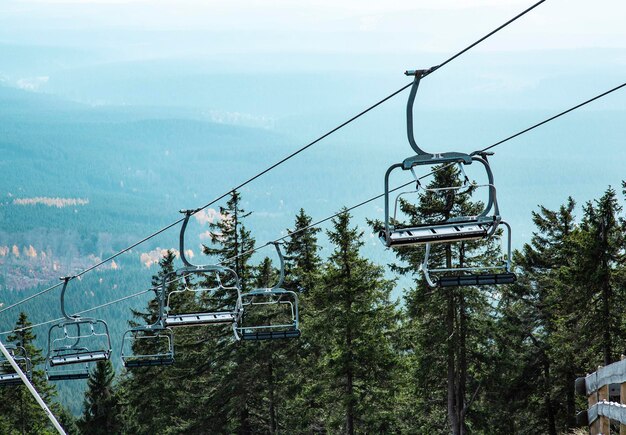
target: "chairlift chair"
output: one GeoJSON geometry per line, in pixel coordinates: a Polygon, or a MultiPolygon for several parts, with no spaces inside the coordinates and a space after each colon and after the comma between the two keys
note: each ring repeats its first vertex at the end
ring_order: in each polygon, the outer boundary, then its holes
{"type": "Polygon", "coordinates": [[[185,215],[180,234],[180,257],[184,264],[183,267],[167,274],[163,277],[161,293],[161,317],[164,327],[177,327],[226,324],[231,325],[236,338],[236,326],[242,314],[242,305],[239,279],[235,271],[227,267],[216,265],[193,265],[186,259],[184,244],[184,234],[189,218],[194,211],[182,210],[185,215]],[[172,299],[190,292],[194,297],[194,301],[204,309],[190,312],[175,312],[172,307],[172,299]],[[168,291],[168,284],[178,277],[183,277],[185,285],[184,289],[168,291]],[[192,283],[192,277],[204,278],[205,282],[192,283]],[[207,285],[206,281],[209,277],[215,279],[213,285],[207,285]]]}
{"type": "Polygon", "coordinates": [[[162,327],[158,325],[148,325],[135,327],[130,329],[125,332],[122,338],[122,342],[121,357],[124,367],[128,368],[172,365],[174,362],[174,355],[173,334],[171,329],[162,327]],[[136,351],[137,347],[138,344],[141,349],[146,349],[139,352],[136,351]]]}
{"type": "Polygon", "coordinates": [[[48,380],[84,379],[89,377],[89,364],[100,361],[109,360],[111,353],[111,341],[108,326],[105,321],[99,319],[83,317],[76,315],[69,316],[66,312],[64,302],[68,282],[75,277],[63,277],[64,282],[61,294],[61,311],[65,319],[49,328],[48,341],[48,352],[46,358],[46,372],[48,380]]]}
{"type": "Polygon", "coordinates": [[[467,154],[457,152],[427,153],[419,147],[414,139],[413,110],[415,98],[421,78],[436,67],[427,70],[406,71],[406,75],[415,76],[409,97],[406,110],[407,122],[407,135],[410,146],[417,154],[389,167],[385,175],[385,227],[378,235],[385,246],[390,247],[417,245],[426,245],[426,252],[421,268],[428,284],[433,287],[438,286],[442,287],[468,285],[507,284],[516,281],[516,275],[510,271],[511,245],[511,230],[509,225],[501,219],[497,200],[493,174],[487,157],[493,153],[481,151],[467,154]],[[488,198],[483,210],[476,216],[456,216],[437,222],[406,226],[397,225],[396,215],[400,197],[408,192],[401,192],[395,199],[393,218],[390,214],[390,197],[389,176],[396,169],[410,171],[417,184],[417,192],[421,189],[435,193],[459,193],[462,189],[487,188],[488,198]],[[504,224],[507,229],[508,256],[503,263],[492,266],[484,266],[428,270],[428,262],[431,244],[456,242],[470,240],[488,239],[495,234],[500,224],[504,224]],[[465,179],[461,186],[448,186],[433,188],[423,188],[415,171],[416,166],[457,165],[465,179]],[[464,167],[478,162],[485,170],[488,183],[481,185],[469,182],[464,167]],[[442,273],[448,274],[441,276],[434,276],[442,273]],[[436,274],[431,277],[430,273],[436,274]]]}
{"type": "MultiPolygon", "coordinates": [[[[164,326],[160,316],[153,325],[141,325],[133,327],[126,331],[122,337],[122,344],[120,354],[124,367],[128,368],[172,365],[174,362],[174,349],[173,334],[171,329],[164,326]]],[[[157,298],[161,305],[160,289],[156,289],[157,298]]]]}
{"type": "Polygon", "coordinates": [[[394,247],[421,244],[454,242],[464,240],[471,240],[492,237],[501,221],[497,200],[493,176],[487,157],[492,153],[480,152],[469,154],[455,152],[429,153],[424,151],[416,143],[413,130],[413,107],[416,94],[421,78],[435,67],[428,70],[406,71],[406,75],[415,76],[409,97],[406,110],[407,122],[407,136],[410,144],[416,155],[409,157],[402,162],[392,165],[385,174],[385,225],[384,230],[380,231],[379,236],[384,245],[388,247],[394,247]],[[487,187],[489,196],[485,206],[481,213],[475,216],[460,216],[438,222],[407,226],[399,226],[390,215],[390,198],[389,178],[391,173],[397,169],[411,172],[417,183],[418,188],[422,188],[414,168],[418,166],[432,166],[444,164],[458,165],[464,175],[464,166],[473,164],[475,161],[484,167],[488,181],[484,186],[469,183],[466,176],[464,186],[451,186],[426,190],[443,192],[448,191],[455,191],[468,187],[487,187]]]}
{"type": "Polygon", "coordinates": [[[263,340],[297,338],[302,334],[299,327],[298,297],[296,293],[282,288],[285,264],[283,256],[278,243],[274,244],[280,260],[280,275],[278,283],[270,288],[259,288],[242,295],[243,305],[243,314],[240,325],[237,329],[239,336],[244,340],[263,340]],[[259,323],[259,316],[265,320],[259,323]]]}
{"type": "MultiPolygon", "coordinates": [[[[9,343],[5,345],[5,347],[15,362],[30,381],[32,378],[32,362],[25,348],[18,344],[9,343]]],[[[1,355],[0,362],[0,386],[16,386],[22,384],[22,380],[17,373],[8,359],[1,355]]]]}

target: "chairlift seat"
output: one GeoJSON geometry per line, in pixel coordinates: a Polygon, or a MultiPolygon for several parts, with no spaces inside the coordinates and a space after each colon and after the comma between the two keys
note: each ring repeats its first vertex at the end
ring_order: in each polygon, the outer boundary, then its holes
{"type": "Polygon", "coordinates": [[[485,285],[491,285],[510,284],[516,282],[517,276],[511,272],[504,272],[506,273],[486,274],[471,274],[456,276],[443,276],[438,279],[437,283],[438,287],[474,286],[485,285]]]}
{"type": "MultiPolygon", "coordinates": [[[[19,385],[23,383],[20,377],[17,372],[13,371],[14,372],[7,372],[0,374],[0,386],[10,386],[19,385]]],[[[29,380],[32,380],[32,373],[29,369],[23,372],[29,380]]]]}
{"type": "Polygon", "coordinates": [[[483,217],[453,221],[449,220],[442,223],[434,224],[422,224],[414,226],[401,228],[394,228],[389,233],[388,239],[384,230],[379,232],[379,236],[382,241],[389,246],[398,246],[431,243],[437,243],[480,239],[489,236],[493,231],[493,226],[498,222],[492,217],[485,218],[483,217]]]}
{"type": "Polygon", "coordinates": [[[22,384],[22,380],[21,379],[17,373],[7,373],[9,374],[4,374],[0,375],[0,386],[12,386],[22,384]]]}
{"type": "Polygon", "coordinates": [[[211,324],[234,324],[237,320],[237,313],[229,312],[216,312],[212,313],[197,313],[166,315],[164,321],[165,327],[172,327],[195,326],[211,324]]]}
{"type": "Polygon", "coordinates": [[[86,362],[94,362],[108,360],[110,356],[110,351],[106,350],[101,350],[97,351],[85,351],[70,353],[65,354],[61,355],[52,356],[50,359],[50,366],[56,366],[86,362]]]}

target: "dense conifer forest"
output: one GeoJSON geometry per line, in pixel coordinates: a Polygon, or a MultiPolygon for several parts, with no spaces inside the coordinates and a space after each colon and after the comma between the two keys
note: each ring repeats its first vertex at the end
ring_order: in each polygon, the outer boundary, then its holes
{"type": "MultiPolygon", "coordinates": [[[[36,347],[30,329],[8,338],[24,344],[36,365],[32,380],[70,433],[99,434],[257,433],[261,434],[330,433],[521,433],[566,434],[575,427],[575,412],[587,406],[574,396],[573,380],[599,365],[615,362],[626,349],[626,323],[624,319],[624,263],[626,218],[618,201],[622,195],[609,186],[601,197],[583,204],[581,216],[575,215],[576,203],[570,196],[555,211],[541,206],[531,214],[535,227],[531,241],[513,253],[517,283],[503,286],[428,288],[418,270],[423,254],[421,247],[397,248],[394,264],[376,265],[361,254],[365,236],[347,211],[336,216],[325,230],[309,226],[313,220],[301,209],[283,245],[286,260],[284,286],[299,295],[301,338],[264,341],[235,341],[230,326],[206,326],[175,329],[175,363],[170,366],[115,369],[111,362],[97,363],[91,372],[83,402],[83,414],[77,418],[54,402],[55,386],[47,382],[41,368],[43,350],[36,347]],[[388,276],[407,276],[411,283],[398,301],[390,296],[398,282],[388,276]],[[324,230],[332,248],[325,258],[320,254],[319,237],[324,230]]],[[[220,211],[222,218],[214,223],[204,253],[217,262],[228,262],[239,277],[242,291],[271,286],[278,278],[277,259],[266,258],[255,264],[249,252],[257,243],[245,222],[251,211],[243,210],[240,193],[234,192],[220,211]]],[[[0,389],[0,431],[4,433],[54,433],[46,418],[23,386],[0,389]]],[[[415,204],[404,199],[399,205],[411,224],[473,212],[481,207],[469,189],[455,195],[426,191],[415,204]]],[[[436,265],[460,260],[467,265],[503,256],[496,239],[437,245],[431,256],[436,265]]],[[[129,326],[154,323],[158,315],[158,301],[152,298],[143,310],[128,312],[129,326]]],[[[163,276],[175,270],[179,261],[171,250],[161,260],[151,285],[160,286],[163,276]]],[[[460,173],[450,166],[438,172],[431,185],[461,185],[460,173]]],[[[199,300],[184,296],[171,309],[192,311],[199,300]]],[[[14,326],[22,327],[30,323],[22,313],[14,326]]],[[[150,351],[137,342],[132,350],[137,353],[150,351]]],[[[170,291],[182,288],[181,282],[170,282],[170,291]]],[[[380,221],[369,221],[372,231],[380,227],[380,221]]],[[[221,299],[226,305],[233,296],[223,293],[221,299]]]]}

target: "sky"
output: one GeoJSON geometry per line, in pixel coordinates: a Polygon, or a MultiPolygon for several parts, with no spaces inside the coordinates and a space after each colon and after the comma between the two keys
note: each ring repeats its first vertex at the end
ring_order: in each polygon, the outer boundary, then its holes
{"type": "MultiPolygon", "coordinates": [[[[525,9],[532,2],[517,0],[420,0],[416,1],[396,0],[379,1],[371,0],[277,0],[269,2],[262,0],[226,1],[218,0],[4,0],[0,4],[0,41],[7,43],[57,45],[116,51],[120,56],[139,57],[212,54],[223,52],[283,52],[302,51],[320,53],[397,53],[429,51],[444,52],[456,50],[466,41],[473,40],[525,9]]],[[[624,48],[626,44],[626,3],[619,0],[599,0],[592,3],[576,0],[548,0],[537,9],[497,37],[478,47],[477,51],[497,51],[563,49],[575,50],[587,47],[624,48]]]]}

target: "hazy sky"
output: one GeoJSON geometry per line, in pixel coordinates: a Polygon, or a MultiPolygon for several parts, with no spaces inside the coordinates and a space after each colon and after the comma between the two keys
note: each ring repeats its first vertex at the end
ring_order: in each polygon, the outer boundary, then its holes
{"type": "MultiPolygon", "coordinates": [[[[471,41],[531,5],[533,1],[509,0],[375,0],[234,0],[3,0],[0,4],[0,43],[62,45],[86,48],[106,48],[130,56],[143,57],[228,52],[288,52],[292,51],[384,53],[426,51],[446,52],[458,49],[462,42],[471,41]]],[[[626,3],[622,0],[597,0],[592,3],[580,0],[549,0],[501,34],[482,45],[478,50],[527,50],[560,48],[574,50],[586,47],[626,47],[626,3]]]]}

